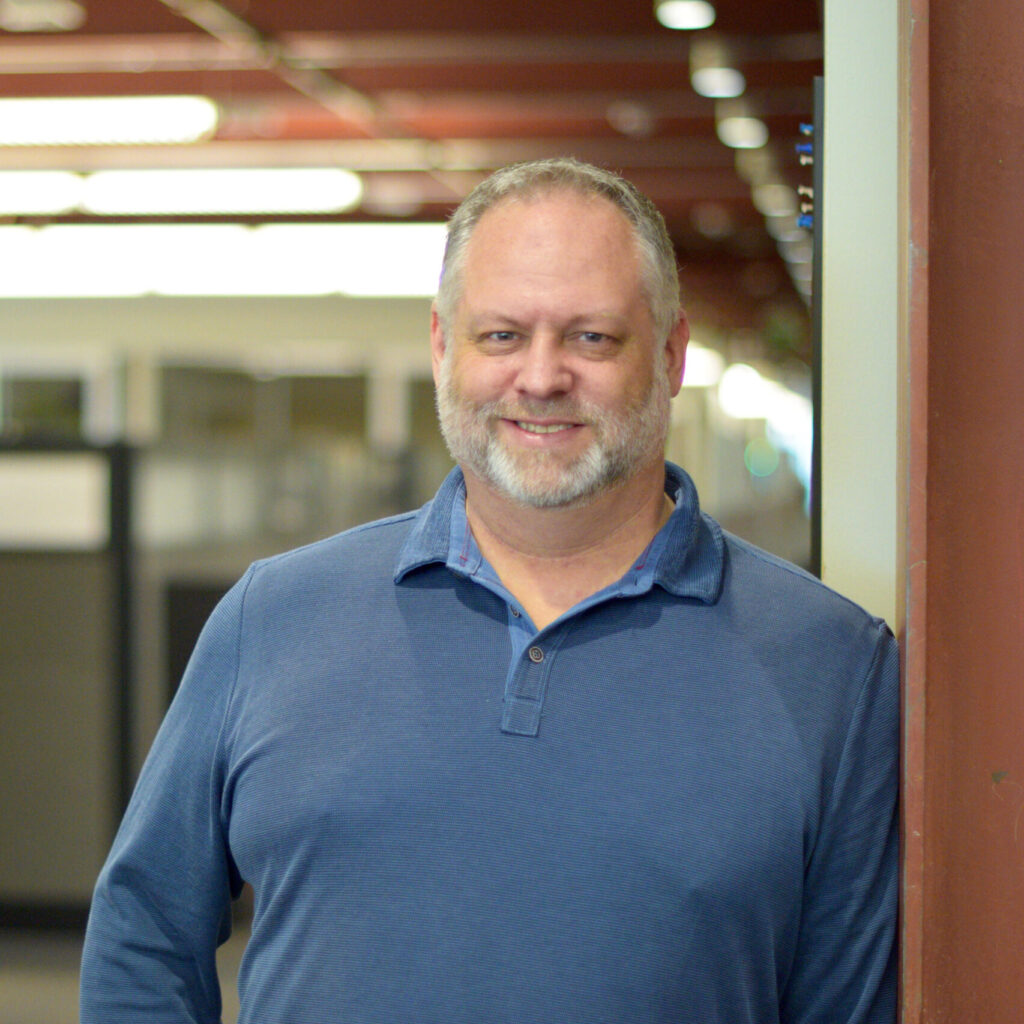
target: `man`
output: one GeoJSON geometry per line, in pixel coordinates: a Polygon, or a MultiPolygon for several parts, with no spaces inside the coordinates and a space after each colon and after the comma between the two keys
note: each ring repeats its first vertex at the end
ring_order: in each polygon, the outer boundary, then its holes
{"type": "Polygon", "coordinates": [[[219,1021],[214,954],[230,900],[246,879],[255,891],[253,928],[239,978],[243,1022],[314,1022],[691,1022],[695,1024],[891,1024],[895,1017],[897,652],[886,626],[790,566],[728,535],[700,511],[690,478],[662,460],[671,399],[680,386],[687,336],[670,242],[654,207],[620,178],[571,160],[508,167],[480,186],[455,213],[430,332],[441,425],[458,467],[421,511],[372,524],[253,566],[211,617],[152,752],[97,888],[83,962],[83,1024],[219,1021]]]}

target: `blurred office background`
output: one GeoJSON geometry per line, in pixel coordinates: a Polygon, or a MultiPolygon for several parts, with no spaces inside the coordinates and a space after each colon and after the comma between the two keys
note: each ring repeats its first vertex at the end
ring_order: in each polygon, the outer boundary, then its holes
{"type": "Polygon", "coordinates": [[[315,4],[84,0],[0,0],[0,821],[0,998],[8,1024],[66,1020],[70,996],[88,896],[133,781],[208,610],[251,560],[426,501],[451,465],[435,422],[426,333],[447,213],[491,169],[517,159],[569,153],[622,171],[659,203],[675,241],[693,337],[684,389],[675,403],[668,455],[694,475],[704,506],[728,528],[801,565],[812,558],[808,515],[811,431],[811,235],[805,216],[811,171],[800,153],[812,115],[812,78],[821,72],[820,19],[815,1],[717,0],[709,27],[707,4],[667,4],[660,23],[651,4],[542,4],[315,4]],[[123,138],[113,135],[132,111],[83,106],[53,111],[40,101],[89,97],[161,100],[123,138]]]}

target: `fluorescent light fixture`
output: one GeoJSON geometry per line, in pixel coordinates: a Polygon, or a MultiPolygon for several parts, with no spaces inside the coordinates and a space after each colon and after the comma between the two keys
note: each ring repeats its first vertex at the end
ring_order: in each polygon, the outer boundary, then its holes
{"type": "Polygon", "coordinates": [[[10,32],[51,32],[70,31],[80,27],[84,23],[86,15],[85,8],[74,0],[0,0],[0,29],[10,32]]]}
{"type": "Polygon", "coordinates": [[[691,83],[695,91],[702,96],[713,98],[727,98],[738,97],[745,91],[746,83],[744,75],[736,69],[729,67],[707,67],[696,70],[691,73],[691,83]]]}
{"type": "Polygon", "coordinates": [[[59,171],[0,171],[0,216],[35,215],[54,215],[68,212],[76,208],[80,201],[84,182],[81,176],[71,172],[59,171]]]}
{"type": "Polygon", "coordinates": [[[339,284],[334,289],[351,295],[368,296],[406,295],[411,296],[432,296],[436,293],[447,230],[444,224],[423,223],[419,224],[358,224],[338,225],[346,229],[336,242],[329,242],[339,284]]]}
{"type": "Polygon", "coordinates": [[[369,223],[365,224],[285,224],[250,227],[235,224],[61,225],[0,227],[0,298],[91,297],[238,295],[323,295],[431,297],[435,294],[446,235],[444,223],[369,223]]]}
{"type": "Polygon", "coordinates": [[[358,205],[362,194],[362,180],[352,172],[338,168],[301,168],[269,169],[246,168],[242,169],[197,169],[100,171],[84,175],[59,171],[0,171],[0,215],[59,214],[77,209],[99,215],[137,215],[303,213],[342,213],[358,205]]]}
{"type": "Polygon", "coordinates": [[[748,116],[734,116],[721,119],[716,124],[716,132],[721,142],[730,148],[743,149],[756,149],[764,146],[768,140],[768,128],[760,119],[748,116]]]}
{"type": "Polygon", "coordinates": [[[132,97],[93,97],[0,99],[0,145],[17,146],[170,144],[194,142],[213,133],[218,122],[218,110],[213,101],[201,96],[136,96],[132,97]]]}
{"type": "Polygon", "coordinates": [[[655,0],[655,14],[658,21],[667,28],[681,30],[698,30],[706,28],[714,23],[716,15],[714,6],[706,0],[655,0]]]}
{"type": "Polygon", "coordinates": [[[276,168],[208,169],[189,169],[99,171],[89,176],[86,182],[82,205],[87,212],[103,215],[142,215],[345,212],[357,205],[362,195],[361,180],[353,172],[339,168],[276,168]]]}

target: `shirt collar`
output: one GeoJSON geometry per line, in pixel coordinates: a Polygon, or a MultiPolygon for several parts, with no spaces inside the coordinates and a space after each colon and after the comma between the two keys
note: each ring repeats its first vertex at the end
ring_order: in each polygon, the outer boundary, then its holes
{"type": "MultiPolygon", "coordinates": [[[[724,566],[724,544],[721,529],[715,521],[700,511],[696,490],[691,478],[678,466],[667,462],[665,490],[677,506],[661,531],[665,534],[650,580],[676,596],[695,598],[709,604],[716,602],[721,589],[724,566]]],[[[470,535],[465,515],[465,485],[461,470],[456,467],[446,478],[433,499],[417,513],[411,530],[400,552],[394,577],[396,584],[411,572],[431,564],[447,565],[455,571],[471,575],[479,569],[481,556],[470,535]]]]}

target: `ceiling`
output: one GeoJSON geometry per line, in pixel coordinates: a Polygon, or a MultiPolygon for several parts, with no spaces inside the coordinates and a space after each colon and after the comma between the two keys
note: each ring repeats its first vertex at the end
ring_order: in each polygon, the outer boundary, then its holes
{"type": "MultiPolygon", "coordinates": [[[[0,146],[0,169],[58,167],[82,170],[138,166],[344,165],[362,174],[366,197],[353,219],[441,219],[487,172],[510,161],[568,153],[620,171],[654,199],[664,213],[677,248],[689,311],[730,330],[761,330],[783,309],[802,307],[762,215],[752,203],[750,173],[737,173],[736,155],[716,138],[715,101],[695,94],[689,82],[689,47],[697,34],[667,30],[657,23],[650,0],[501,0],[223,0],[82,0],[86,21],[71,32],[0,32],[0,96],[205,94],[221,105],[221,122],[213,139],[188,146],[51,149],[0,146]]],[[[767,148],[749,152],[792,186],[810,183],[810,171],[796,156],[801,124],[811,119],[813,78],[823,71],[819,0],[716,0],[715,34],[725,40],[748,83],[744,99],[770,130],[767,148]]],[[[0,0],[0,6],[22,5],[32,0],[0,0]]]]}

